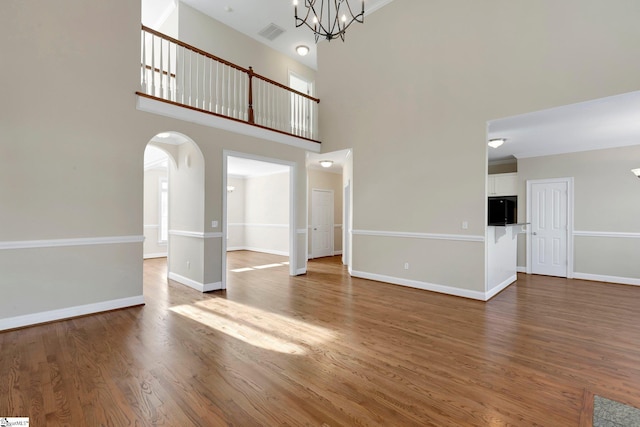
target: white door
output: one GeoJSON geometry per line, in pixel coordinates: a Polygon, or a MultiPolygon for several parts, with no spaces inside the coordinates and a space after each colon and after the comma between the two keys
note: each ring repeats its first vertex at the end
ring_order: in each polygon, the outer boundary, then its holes
{"type": "Polygon", "coordinates": [[[531,214],[530,235],[531,273],[538,274],[564,277],[568,277],[569,203],[568,204],[569,188],[568,180],[552,182],[546,181],[529,183],[530,209],[531,214]]]}
{"type": "Polygon", "coordinates": [[[315,258],[329,256],[333,256],[334,201],[334,195],[332,190],[320,190],[312,189],[312,216],[311,220],[312,232],[312,257],[315,258]]]}

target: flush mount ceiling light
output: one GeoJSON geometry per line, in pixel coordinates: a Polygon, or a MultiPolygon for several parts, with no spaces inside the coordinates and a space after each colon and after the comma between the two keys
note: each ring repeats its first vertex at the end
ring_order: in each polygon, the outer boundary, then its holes
{"type": "Polygon", "coordinates": [[[296,47],[296,51],[298,55],[302,56],[306,56],[309,52],[309,47],[305,45],[300,45],[296,47]]]}
{"type": "Polygon", "coordinates": [[[635,168],[637,169],[632,169],[631,171],[636,177],[640,178],[640,168],[635,168]]]}
{"type": "Polygon", "coordinates": [[[353,22],[364,23],[364,0],[360,0],[361,6],[361,13],[354,14],[348,0],[302,0],[303,17],[298,17],[298,4],[299,0],[293,0],[295,20],[296,28],[305,25],[314,32],[316,44],[320,38],[330,41],[338,37],[344,40],[346,30],[353,22]]]}
{"type": "Polygon", "coordinates": [[[495,139],[490,139],[488,143],[488,146],[492,148],[497,148],[504,144],[506,141],[506,139],[504,138],[499,138],[495,139]]]}
{"type": "Polygon", "coordinates": [[[334,161],[328,160],[322,160],[318,162],[320,163],[320,165],[324,168],[328,168],[332,166],[333,162],[334,161]]]}
{"type": "Polygon", "coordinates": [[[161,139],[167,138],[171,136],[171,134],[167,132],[163,132],[156,135],[157,138],[163,138],[161,139]]]}

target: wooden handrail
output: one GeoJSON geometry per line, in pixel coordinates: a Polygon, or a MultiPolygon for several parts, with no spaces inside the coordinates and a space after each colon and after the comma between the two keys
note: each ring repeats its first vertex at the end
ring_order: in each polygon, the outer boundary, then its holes
{"type": "MultiPolygon", "coordinates": [[[[312,96],[296,90],[262,75],[255,73],[252,67],[245,68],[186,43],[148,27],[144,25],[141,25],[143,36],[150,35],[152,41],[154,36],[160,38],[160,54],[159,58],[160,63],[164,64],[162,53],[164,48],[162,41],[167,41],[169,48],[167,56],[171,58],[171,45],[175,47],[180,46],[184,49],[185,54],[191,58],[191,54],[185,51],[189,51],[203,57],[228,67],[238,72],[246,74],[247,80],[244,84],[241,77],[240,87],[247,83],[247,89],[244,95],[244,119],[239,120],[253,125],[300,137],[301,132],[313,136],[313,127],[316,120],[313,115],[318,113],[316,108],[311,109],[311,104],[306,103],[302,103],[300,99],[291,98],[291,102],[290,113],[283,112],[282,109],[274,109],[273,115],[265,114],[264,109],[271,104],[262,102],[264,93],[271,93],[263,90],[264,86],[259,86],[256,94],[258,103],[254,106],[255,98],[253,92],[256,86],[253,80],[254,77],[271,86],[305,99],[314,104],[318,104],[320,100],[312,96]],[[291,117],[290,121],[288,125],[282,120],[288,113],[291,117]],[[291,130],[291,133],[282,131],[283,128],[291,130]],[[271,127],[264,127],[268,123],[271,127]],[[254,111],[255,106],[259,107],[254,111]]],[[[152,42],[151,53],[151,65],[147,62],[145,50],[146,42],[143,42],[142,52],[143,58],[143,70],[148,70],[161,75],[167,75],[175,79],[177,73],[170,73],[171,67],[169,64],[169,71],[161,70],[165,65],[161,65],[159,69],[155,67],[156,60],[153,55],[157,48],[156,42],[152,42]]],[[[227,107],[228,115],[222,114],[221,116],[233,119],[238,119],[241,110],[236,109],[236,98],[232,98],[232,104],[225,104],[225,98],[226,93],[223,88],[222,93],[222,99],[223,109],[227,107]]],[[[182,105],[189,108],[192,102],[191,94],[189,94],[188,103],[185,103],[184,86],[182,88],[182,104],[177,103],[176,105],[182,105]]],[[[143,71],[143,87],[145,92],[149,90],[147,86],[146,74],[143,71]]],[[[155,77],[152,77],[151,90],[155,95],[156,88],[155,83],[155,77]]],[[[204,86],[205,77],[197,76],[196,86],[200,84],[200,78],[203,78],[202,83],[204,86]]],[[[193,81],[193,77],[189,77],[189,91],[191,91],[191,84],[193,81]]],[[[172,92],[171,82],[168,82],[168,93],[172,92]]],[[[216,97],[216,112],[212,114],[218,115],[218,106],[216,97]]],[[[163,82],[161,78],[160,83],[160,91],[164,90],[162,86],[163,82]]],[[[198,105],[203,98],[195,98],[198,105]]],[[[233,90],[236,89],[234,77],[233,84],[233,90]]],[[[191,72],[191,62],[189,62],[189,72],[191,72]]],[[[182,74],[185,71],[183,63],[182,68],[182,74]]],[[[176,101],[164,100],[173,103],[176,101]]],[[[280,99],[288,100],[288,97],[280,99]]],[[[218,89],[216,84],[216,95],[218,89]]],[[[177,56],[179,52],[176,48],[177,56]]],[[[196,61],[196,71],[198,66],[196,61]]],[[[224,67],[222,71],[224,77],[224,67]]],[[[147,96],[151,95],[147,92],[147,96]]]]}
{"type": "Polygon", "coordinates": [[[194,52],[200,54],[223,64],[231,67],[248,74],[249,70],[204,51],[174,38],[145,26],[141,25],[143,31],[147,32],[169,41],[183,47],[193,51],[194,52]]]}
{"type": "Polygon", "coordinates": [[[254,72],[253,76],[266,82],[286,90],[293,93],[304,97],[308,99],[317,103],[319,103],[320,99],[308,95],[286,86],[268,78],[254,72]]]}
{"type": "Polygon", "coordinates": [[[253,123],[220,114],[193,106],[183,104],[137,91],[136,95],[157,101],[185,108],[210,115],[227,119],[240,123],[244,123],[255,127],[272,131],[277,133],[302,139],[311,142],[321,144],[320,141],[298,135],[294,135],[288,132],[253,123]]]}
{"type": "Polygon", "coordinates": [[[252,67],[248,69],[245,68],[228,61],[188,44],[141,24],[142,30],[193,51],[216,61],[251,75],[266,82],[311,100],[319,104],[319,99],[293,89],[257,73],[253,72],[252,67]]]}

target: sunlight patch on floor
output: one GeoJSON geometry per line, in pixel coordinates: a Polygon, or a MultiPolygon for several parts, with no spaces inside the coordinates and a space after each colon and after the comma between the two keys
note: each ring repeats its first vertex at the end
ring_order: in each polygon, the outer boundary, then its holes
{"type": "Polygon", "coordinates": [[[169,310],[237,339],[257,347],[286,354],[305,355],[311,348],[336,339],[336,333],[328,329],[303,321],[225,299],[216,298],[173,307],[169,310]]]}
{"type": "Polygon", "coordinates": [[[282,266],[281,262],[276,264],[270,264],[258,266],[254,266],[253,268],[258,269],[264,269],[278,267],[282,266]]]}
{"type": "Polygon", "coordinates": [[[246,268],[241,268],[229,270],[232,272],[236,272],[236,273],[249,271],[253,271],[255,269],[248,267],[246,268]]]}
{"type": "Polygon", "coordinates": [[[272,268],[283,266],[288,266],[290,262],[285,262],[281,263],[276,263],[263,265],[233,269],[230,270],[231,272],[238,273],[263,269],[272,268]]]}

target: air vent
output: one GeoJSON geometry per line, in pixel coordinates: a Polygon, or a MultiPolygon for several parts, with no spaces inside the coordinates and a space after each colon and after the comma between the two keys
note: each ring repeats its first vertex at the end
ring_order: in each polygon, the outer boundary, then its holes
{"type": "Polygon", "coordinates": [[[266,27],[258,33],[260,35],[271,41],[275,40],[280,35],[286,31],[282,28],[273,23],[271,23],[266,27]]]}

